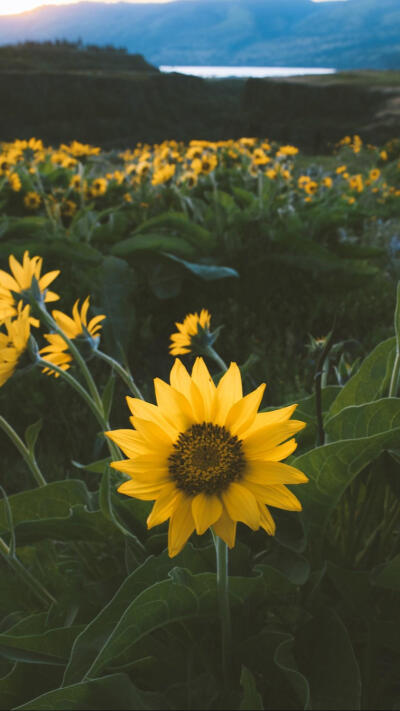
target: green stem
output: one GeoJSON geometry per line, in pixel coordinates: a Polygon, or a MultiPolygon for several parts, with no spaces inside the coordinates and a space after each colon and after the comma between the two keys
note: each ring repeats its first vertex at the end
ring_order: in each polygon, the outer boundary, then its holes
{"type": "Polygon", "coordinates": [[[213,533],[213,537],[216,551],[217,583],[217,589],[221,629],[222,663],[224,681],[225,689],[228,691],[230,687],[232,660],[231,652],[232,648],[231,617],[230,612],[229,589],[228,564],[228,548],[225,542],[218,536],[213,533]]]}
{"type": "Polygon", "coordinates": [[[224,361],[214,349],[212,346],[207,346],[205,350],[205,354],[212,358],[221,369],[221,370],[225,371],[229,370],[227,365],[224,361]]]}
{"type": "Polygon", "coordinates": [[[83,357],[74,343],[64,332],[58,325],[55,320],[51,317],[46,308],[43,304],[36,302],[41,316],[43,320],[49,328],[61,336],[67,345],[69,350],[77,363],[86,381],[88,388],[93,400],[101,412],[103,409],[102,401],[96,385],[83,357]]]}
{"type": "MultiPolygon", "coordinates": [[[[38,356],[36,363],[37,367],[48,368],[56,372],[82,397],[89,407],[97,420],[102,430],[109,430],[110,426],[108,421],[105,416],[102,403],[100,400],[100,408],[96,405],[91,396],[77,380],[66,371],[54,364],[39,357],[38,356]]],[[[108,438],[106,438],[109,451],[112,457],[118,460],[122,458],[118,447],[108,438]]]]}
{"type": "Polygon", "coordinates": [[[36,482],[39,487],[46,486],[47,483],[37,463],[35,456],[28,448],[21,439],[10,424],[4,418],[0,416],[0,427],[8,436],[20,453],[34,477],[36,482]]]}
{"type": "Polygon", "coordinates": [[[130,372],[129,372],[124,368],[115,360],[111,357],[99,350],[95,350],[95,354],[109,365],[115,370],[128,387],[134,396],[140,399],[145,400],[141,392],[135,382],[130,372]]]}
{"type": "Polygon", "coordinates": [[[400,354],[399,350],[396,350],[396,354],[392,373],[390,385],[389,390],[389,397],[396,397],[398,388],[398,384],[400,368],[400,354]]]}
{"type": "Polygon", "coordinates": [[[8,564],[20,578],[22,578],[38,600],[43,604],[45,608],[57,601],[36,578],[26,569],[15,555],[12,555],[10,549],[1,537],[0,539],[0,554],[8,564]]]}

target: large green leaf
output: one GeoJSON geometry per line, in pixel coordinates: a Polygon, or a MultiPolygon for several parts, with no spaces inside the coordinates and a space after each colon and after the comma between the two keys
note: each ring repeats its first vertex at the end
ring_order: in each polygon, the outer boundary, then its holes
{"type": "Polygon", "coordinates": [[[74,641],[76,637],[82,630],[82,626],[74,626],[52,629],[39,634],[0,634],[0,655],[8,659],[19,661],[35,663],[56,664],[64,664],[68,658],[74,641]]]}
{"type": "Polygon", "coordinates": [[[184,237],[158,233],[147,233],[143,234],[136,234],[128,238],[121,241],[112,247],[111,254],[118,257],[128,257],[139,252],[149,252],[147,251],[158,252],[171,251],[183,257],[194,257],[197,253],[195,248],[184,239],[184,237]]]}
{"type": "Polygon", "coordinates": [[[97,311],[105,314],[107,318],[103,323],[103,339],[106,343],[106,350],[114,357],[121,359],[121,349],[126,353],[135,322],[135,312],[133,304],[133,296],[136,281],[134,272],[125,260],[112,256],[107,256],[103,261],[98,273],[99,293],[99,303],[97,311]]]}
{"type": "MultiPolygon", "coordinates": [[[[70,507],[81,504],[85,505],[89,503],[89,494],[84,483],[79,480],[70,480],[54,482],[42,487],[22,492],[9,497],[8,501],[11,508],[14,526],[26,521],[38,521],[49,518],[69,516],[70,507]]],[[[0,501],[0,533],[8,530],[6,510],[4,501],[0,501]]]]}
{"type": "Polygon", "coordinates": [[[396,447],[400,436],[400,427],[356,439],[340,440],[314,449],[294,459],[293,464],[309,477],[309,482],[303,486],[296,487],[296,494],[303,504],[306,525],[313,525],[323,529],[347,487],[364,467],[379,456],[384,450],[396,447]]]}
{"type": "Polygon", "coordinates": [[[286,678],[300,702],[303,709],[307,710],[311,708],[310,703],[310,690],[308,681],[303,674],[299,670],[293,652],[293,648],[294,638],[290,635],[284,635],[284,638],[277,647],[274,656],[274,661],[286,678]]]}
{"type": "Polygon", "coordinates": [[[374,571],[371,577],[372,582],[379,587],[397,591],[400,591],[400,552],[390,561],[374,571]]]}
{"type": "Polygon", "coordinates": [[[240,706],[241,711],[255,711],[264,709],[261,696],[257,690],[253,674],[244,666],[242,666],[240,681],[243,691],[243,697],[240,706]]]}
{"type": "Polygon", "coordinates": [[[98,709],[102,711],[113,711],[118,708],[124,711],[154,709],[163,708],[162,699],[158,695],[138,690],[132,683],[127,675],[118,673],[101,678],[89,680],[46,693],[18,707],[18,709],[35,709],[43,711],[86,710],[98,709]]]}
{"type": "MultiPolygon", "coordinates": [[[[166,551],[158,557],[151,557],[129,575],[111,600],[95,618],[90,622],[77,639],[72,651],[71,657],[65,673],[64,684],[70,684],[81,680],[85,675],[99,652],[133,600],[145,590],[156,582],[166,579],[173,565],[166,551]]],[[[203,572],[209,569],[209,564],[203,551],[195,551],[189,542],[180,555],[174,559],[174,563],[190,568],[194,572],[203,572]]]]}
{"type": "Polygon", "coordinates": [[[329,419],[326,425],[326,431],[329,436],[330,441],[350,439],[355,439],[398,428],[400,427],[400,399],[396,398],[382,398],[382,399],[362,405],[346,407],[335,416],[329,419]]]}
{"type": "Polygon", "coordinates": [[[200,278],[206,281],[211,281],[231,277],[239,277],[238,272],[234,269],[229,267],[214,265],[216,264],[201,264],[189,262],[183,259],[181,259],[172,254],[163,251],[164,256],[177,262],[183,266],[188,271],[200,278]]]}
{"type": "Polygon", "coordinates": [[[216,240],[213,234],[205,228],[194,222],[183,213],[175,212],[169,212],[154,217],[140,224],[138,228],[135,230],[135,234],[150,233],[154,231],[164,231],[170,235],[173,234],[184,239],[192,244],[197,250],[200,249],[207,252],[216,246],[216,240]]]}
{"type": "MultiPolygon", "coordinates": [[[[202,619],[206,620],[217,615],[217,595],[215,574],[209,573],[192,574],[187,569],[175,568],[169,574],[170,579],[159,582],[146,589],[133,600],[115,627],[104,645],[99,651],[87,673],[88,677],[96,675],[110,664],[118,664],[119,657],[126,655],[135,643],[152,632],[176,622],[183,622],[192,619],[198,621],[202,619]]],[[[240,578],[230,577],[230,590],[233,604],[238,601],[241,605],[260,585],[260,578],[240,578]]]]}
{"type": "Polygon", "coordinates": [[[332,404],[329,414],[331,416],[335,415],[341,410],[346,407],[363,404],[372,401],[381,397],[388,391],[389,384],[394,362],[396,343],[395,338],[390,338],[377,346],[364,360],[356,374],[348,381],[332,404]]]}
{"type": "Polygon", "coordinates": [[[313,709],[320,709],[324,711],[354,709],[360,709],[361,691],[361,682],[360,671],[354,653],[348,632],[342,621],[334,610],[324,609],[318,616],[301,629],[296,642],[296,654],[301,670],[309,682],[311,693],[311,705],[313,709]]]}
{"type": "Polygon", "coordinates": [[[48,518],[22,522],[14,527],[18,546],[29,545],[36,542],[49,539],[61,541],[73,541],[77,540],[90,541],[106,541],[111,545],[123,541],[123,535],[113,523],[105,518],[101,511],[89,511],[85,505],[73,505],[66,517],[48,518]]]}
{"type": "Polygon", "coordinates": [[[58,687],[61,681],[62,667],[53,665],[53,666],[19,662],[14,664],[11,670],[7,675],[0,679],[0,711],[8,711],[26,702],[31,698],[42,694],[50,689],[58,687]]]}

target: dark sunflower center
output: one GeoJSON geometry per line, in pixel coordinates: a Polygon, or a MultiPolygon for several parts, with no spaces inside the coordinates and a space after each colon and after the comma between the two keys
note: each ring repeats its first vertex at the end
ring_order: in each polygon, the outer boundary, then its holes
{"type": "Polygon", "coordinates": [[[205,493],[209,495],[221,493],[232,482],[241,479],[245,465],[245,459],[241,441],[224,427],[208,423],[194,425],[185,432],[181,433],[173,447],[173,452],[168,459],[169,471],[177,487],[190,496],[194,496],[200,493],[205,493]]]}

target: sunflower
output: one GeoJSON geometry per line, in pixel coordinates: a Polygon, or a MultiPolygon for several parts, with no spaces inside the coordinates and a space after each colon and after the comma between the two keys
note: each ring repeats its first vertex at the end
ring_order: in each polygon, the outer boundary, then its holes
{"type": "MultiPolygon", "coordinates": [[[[79,300],[76,301],[72,310],[72,318],[60,311],[56,310],[52,311],[52,316],[57,324],[70,340],[80,339],[88,344],[90,352],[98,344],[101,327],[100,322],[106,318],[105,315],[97,315],[87,323],[87,315],[90,303],[90,299],[88,296],[83,303],[79,312],[79,300]]],[[[51,333],[44,336],[49,344],[40,350],[41,357],[59,367],[63,370],[69,370],[72,357],[68,350],[68,345],[59,333],[51,333]]],[[[54,375],[58,378],[59,374],[49,368],[45,368],[43,372],[54,375]]]]}
{"type": "Polygon", "coordinates": [[[26,350],[30,334],[30,326],[29,305],[23,307],[22,302],[18,303],[17,315],[16,319],[6,318],[4,325],[6,332],[0,330],[0,387],[11,377],[18,366],[21,357],[26,350]]]}
{"type": "MultiPolygon", "coordinates": [[[[29,251],[24,251],[23,260],[21,264],[17,261],[13,255],[9,255],[9,265],[12,275],[0,269],[0,322],[17,315],[17,307],[18,301],[26,296],[31,289],[33,280],[40,293],[40,296],[44,302],[50,302],[58,300],[59,296],[55,293],[46,289],[59,274],[59,270],[55,270],[41,276],[42,262],[42,258],[37,256],[29,258],[29,251]]],[[[38,321],[30,319],[32,324],[38,325],[38,321]]]]}
{"type": "Polygon", "coordinates": [[[179,331],[171,335],[170,354],[175,356],[190,353],[192,352],[193,340],[198,340],[200,345],[202,340],[206,340],[203,345],[209,344],[210,328],[211,315],[206,309],[202,309],[199,316],[199,313],[188,314],[182,323],[174,323],[179,331]]]}
{"type": "Polygon", "coordinates": [[[37,192],[33,191],[29,191],[24,197],[24,204],[28,209],[37,210],[41,203],[41,198],[39,194],[37,192]]]}
{"type": "Polygon", "coordinates": [[[170,385],[158,378],[154,380],[157,406],[128,396],[128,405],[133,415],[130,419],[134,429],[110,431],[106,433],[122,450],[129,459],[112,462],[112,466],[130,477],[117,490],[134,498],[156,501],[147,520],[149,529],[169,519],[168,549],[171,558],[179,553],[194,530],[200,535],[212,526],[215,533],[232,548],[235,543],[237,521],[241,521],[255,531],[261,526],[270,536],[275,534],[275,524],[267,505],[288,510],[301,510],[301,503],[285,485],[305,483],[308,479],[301,471],[280,462],[294,451],[296,443],[292,436],[304,427],[304,423],[290,419],[296,405],[269,412],[257,413],[264,391],[264,384],[243,398],[241,376],[238,366],[233,362],[216,387],[202,358],[196,358],[191,375],[177,358],[170,373],[170,385]]]}

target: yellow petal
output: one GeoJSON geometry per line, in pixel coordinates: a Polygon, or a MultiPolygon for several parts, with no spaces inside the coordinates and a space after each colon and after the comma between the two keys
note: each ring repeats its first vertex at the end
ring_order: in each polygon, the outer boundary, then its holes
{"type": "Polygon", "coordinates": [[[260,526],[270,535],[275,535],[276,525],[267,507],[263,504],[259,504],[260,514],[260,526]]]}
{"type": "Polygon", "coordinates": [[[175,511],[171,517],[169,526],[168,537],[168,548],[169,556],[172,557],[176,556],[182,549],[190,536],[194,530],[194,522],[191,509],[191,499],[179,492],[175,511]]]}
{"type": "Polygon", "coordinates": [[[20,289],[26,289],[30,287],[32,278],[28,270],[24,269],[19,262],[15,259],[14,255],[9,255],[9,265],[15,279],[19,287],[16,291],[20,291],[20,289]]]}
{"type": "Polygon", "coordinates": [[[118,487],[119,492],[141,500],[155,500],[160,494],[164,485],[156,483],[143,484],[134,482],[133,479],[125,482],[118,487]]]}
{"type": "Polygon", "coordinates": [[[246,468],[245,481],[250,480],[256,483],[267,485],[286,484],[297,484],[306,483],[308,479],[301,471],[289,465],[274,461],[260,460],[248,460],[246,468]]]}
{"type": "Polygon", "coordinates": [[[129,396],[126,399],[130,410],[135,417],[132,419],[139,418],[153,423],[166,432],[170,441],[175,441],[179,433],[177,426],[173,426],[170,422],[166,420],[162,413],[160,408],[150,403],[144,401],[138,398],[133,398],[129,396]]]}
{"type": "Polygon", "coordinates": [[[105,432],[106,436],[117,444],[128,458],[132,458],[136,455],[149,452],[148,446],[144,439],[136,432],[130,429],[121,429],[105,432]]]}
{"type": "Polygon", "coordinates": [[[214,422],[220,426],[224,426],[227,414],[233,405],[242,398],[242,384],[240,371],[236,363],[231,363],[229,368],[225,374],[222,377],[217,386],[217,410],[214,422]]]}
{"type": "Polygon", "coordinates": [[[60,270],[55,270],[47,273],[40,278],[39,283],[39,287],[42,292],[47,288],[52,281],[60,274],[60,270]]]}
{"type": "Polygon", "coordinates": [[[260,514],[256,499],[248,488],[233,481],[228,489],[222,492],[222,500],[229,516],[235,521],[240,521],[244,523],[255,531],[259,526],[260,514]]]}
{"type": "Polygon", "coordinates": [[[282,509],[293,511],[298,511],[302,510],[301,504],[291,491],[289,491],[284,485],[268,486],[260,485],[246,480],[246,487],[252,492],[259,502],[282,509]]]}
{"type": "Polygon", "coordinates": [[[216,496],[207,496],[204,492],[194,497],[192,501],[192,512],[197,534],[201,535],[220,518],[222,511],[222,505],[220,499],[216,496]]]}
{"type": "Polygon", "coordinates": [[[12,276],[3,270],[0,270],[0,284],[4,289],[16,292],[19,292],[20,290],[19,284],[17,282],[12,276]]]}
{"type": "Polygon", "coordinates": [[[248,435],[262,428],[269,426],[269,425],[287,421],[291,416],[297,407],[297,404],[295,404],[287,407],[265,412],[258,413],[252,425],[249,429],[246,435],[248,435]]]}
{"type": "Polygon", "coordinates": [[[171,386],[180,392],[186,397],[189,402],[191,401],[190,392],[191,383],[191,379],[189,374],[185,367],[179,359],[176,359],[174,364],[171,370],[170,377],[170,382],[171,386]]]}
{"type": "Polygon", "coordinates": [[[76,324],[74,320],[62,312],[57,310],[53,310],[52,315],[57,324],[64,332],[68,338],[73,338],[81,332],[81,328],[76,326],[76,324]]]}
{"type": "Polygon", "coordinates": [[[186,397],[180,392],[167,383],[156,377],[154,381],[155,392],[158,406],[164,418],[173,423],[179,432],[184,432],[194,423],[192,407],[186,397]]]}
{"type": "Polygon", "coordinates": [[[149,529],[166,521],[174,512],[179,499],[179,492],[174,483],[168,483],[163,489],[160,495],[156,501],[150,514],[147,519],[147,525],[149,529]]]}
{"type": "Polygon", "coordinates": [[[305,423],[297,420],[291,420],[286,422],[268,426],[253,433],[243,438],[243,447],[248,458],[252,459],[263,458],[264,453],[274,448],[305,427],[305,423]]]}
{"type": "Polygon", "coordinates": [[[255,418],[265,390],[265,384],[263,384],[233,405],[228,414],[225,423],[225,427],[234,435],[240,437],[252,424],[255,418]]]}
{"type": "Polygon", "coordinates": [[[171,480],[167,467],[154,467],[154,465],[139,465],[133,460],[127,459],[129,460],[117,460],[110,463],[110,466],[118,471],[128,474],[132,479],[138,483],[146,484],[147,483],[153,483],[161,485],[166,484],[171,480]]]}
{"type": "Polygon", "coordinates": [[[231,519],[223,507],[222,513],[219,519],[214,523],[213,527],[214,533],[218,536],[231,548],[235,545],[235,541],[236,533],[237,523],[231,519]]]}
{"type": "Polygon", "coordinates": [[[201,394],[204,405],[204,421],[208,422],[213,420],[214,411],[216,396],[216,388],[206,365],[202,358],[196,358],[192,371],[192,379],[196,384],[201,394]]]}
{"type": "MultiPolygon", "coordinates": [[[[149,444],[155,448],[162,448],[165,450],[172,447],[174,440],[174,436],[165,428],[161,427],[153,422],[137,417],[132,417],[131,419],[136,429],[149,444]]],[[[173,430],[170,426],[168,430],[173,430]]]]}

